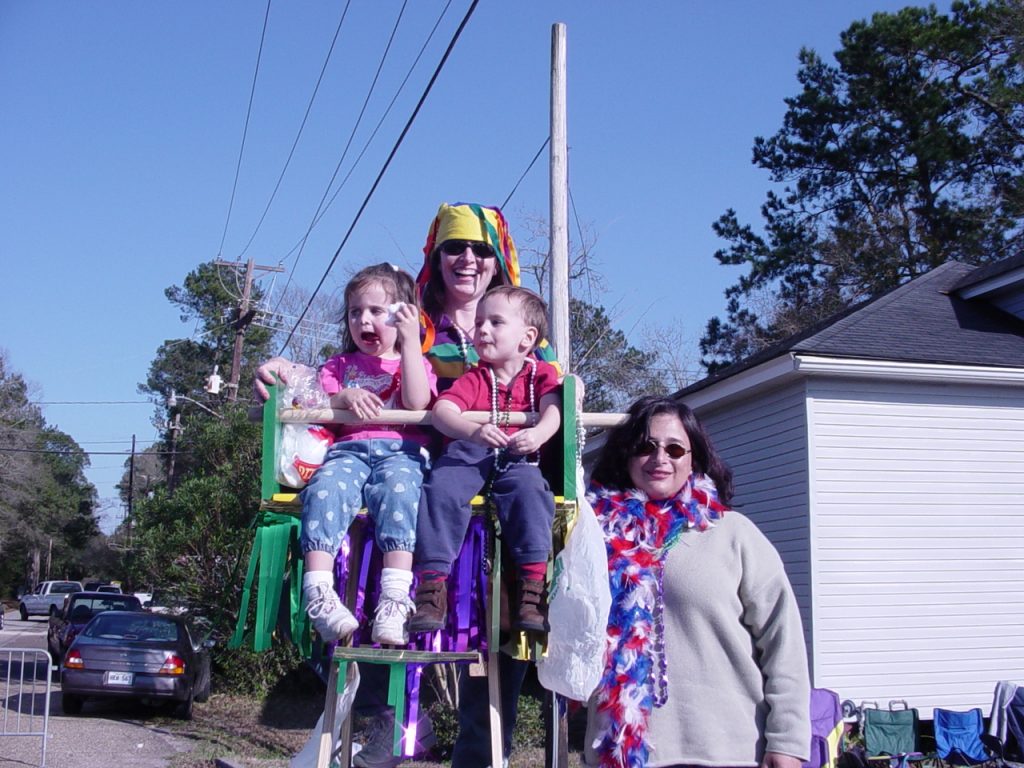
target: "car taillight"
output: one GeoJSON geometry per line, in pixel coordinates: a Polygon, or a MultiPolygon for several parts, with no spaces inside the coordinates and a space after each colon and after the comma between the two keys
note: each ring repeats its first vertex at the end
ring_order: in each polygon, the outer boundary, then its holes
{"type": "Polygon", "coordinates": [[[72,650],[65,656],[64,663],[64,667],[71,669],[84,669],[85,667],[84,661],[79,650],[72,650]]]}
{"type": "Polygon", "coordinates": [[[185,661],[175,654],[168,654],[163,664],[159,670],[159,674],[176,675],[182,675],[185,671],[185,661]]]}

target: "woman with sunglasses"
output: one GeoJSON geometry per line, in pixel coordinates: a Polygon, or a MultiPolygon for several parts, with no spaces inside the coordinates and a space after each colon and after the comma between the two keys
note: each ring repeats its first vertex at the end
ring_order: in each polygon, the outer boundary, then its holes
{"type": "Polygon", "coordinates": [[[728,507],[733,491],[732,472],[716,453],[700,422],[687,406],[670,398],[643,397],[630,407],[626,423],[611,431],[593,470],[588,495],[606,536],[612,597],[604,675],[590,703],[586,764],[605,766],[759,766],[763,768],[798,768],[810,753],[809,680],[803,632],[796,600],[776,549],[748,518],[728,507]]]}
{"type": "MultiPolygon", "coordinates": [[[[424,353],[436,373],[438,394],[444,391],[468,368],[480,362],[474,347],[476,307],[484,294],[492,287],[521,284],[517,253],[504,216],[498,208],[471,203],[442,204],[429,229],[424,250],[424,261],[417,280],[426,327],[424,353]]],[[[490,763],[490,734],[488,710],[484,704],[488,696],[487,679],[463,674],[460,684],[459,730],[452,756],[452,768],[480,768],[490,763]]],[[[500,653],[499,672],[502,700],[504,749],[507,756],[511,749],[519,693],[529,664],[500,653]]],[[[385,675],[372,682],[367,677],[377,675],[386,667],[367,664],[356,702],[356,712],[365,717],[376,717],[387,726],[390,711],[378,692],[387,690],[385,675]]],[[[390,768],[400,761],[392,755],[390,727],[372,729],[380,736],[353,757],[353,765],[363,768],[390,768]]],[[[256,394],[264,400],[268,395],[264,384],[274,383],[274,374],[287,378],[291,362],[277,356],[258,367],[255,385],[256,394]]],[[[546,340],[541,341],[535,354],[541,359],[553,363],[554,353],[546,340]]],[[[430,537],[433,532],[421,530],[416,535],[430,537]]]]}

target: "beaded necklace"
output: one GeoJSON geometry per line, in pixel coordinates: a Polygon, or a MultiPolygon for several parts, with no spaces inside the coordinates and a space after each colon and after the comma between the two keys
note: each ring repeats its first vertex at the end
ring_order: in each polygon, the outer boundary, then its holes
{"type": "MultiPolygon", "coordinates": [[[[513,389],[518,373],[508,384],[504,411],[499,410],[499,398],[497,378],[492,367],[487,366],[490,384],[491,407],[490,412],[490,423],[498,427],[507,433],[510,425],[510,417],[513,389]]],[[[529,367],[528,382],[528,413],[536,413],[535,385],[537,366],[537,362],[533,357],[529,357],[525,359],[529,367]]],[[[495,470],[498,473],[504,472],[510,464],[507,449],[494,448],[495,470]]],[[[535,452],[525,459],[526,463],[535,466],[539,464],[539,452],[535,452]]]]}
{"type": "Polygon", "coordinates": [[[451,325],[458,338],[458,344],[461,357],[466,368],[471,366],[469,359],[469,342],[467,336],[463,330],[452,319],[451,325]]]}

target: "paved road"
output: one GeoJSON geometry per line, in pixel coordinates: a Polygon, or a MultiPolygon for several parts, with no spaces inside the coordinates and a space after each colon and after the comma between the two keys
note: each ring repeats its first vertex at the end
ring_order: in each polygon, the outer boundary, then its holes
{"type": "MultiPolygon", "coordinates": [[[[130,765],[134,768],[165,768],[173,754],[191,749],[188,740],[170,733],[155,724],[157,718],[140,706],[125,702],[86,702],[83,716],[65,716],[61,710],[59,676],[55,671],[52,676],[46,762],[47,768],[108,768],[112,765],[130,765]]],[[[0,768],[23,768],[40,765],[42,737],[9,735],[17,726],[18,711],[22,712],[21,729],[41,730],[41,725],[29,723],[26,718],[29,707],[16,695],[20,677],[15,675],[8,681],[6,671],[0,668],[0,768]]],[[[45,649],[48,620],[43,617],[32,617],[23,623],[15,610],[5,614],[4,630],[0,630],[0,660],[7,661],[3,651],[12,648],[45,649]]],[[[29,682],[33,693],[45,697],[45,676],[40,669],[38,682],[29,682]]],[[[37,704],[36,712],[42,711],[42,704],[37,704]]]]}

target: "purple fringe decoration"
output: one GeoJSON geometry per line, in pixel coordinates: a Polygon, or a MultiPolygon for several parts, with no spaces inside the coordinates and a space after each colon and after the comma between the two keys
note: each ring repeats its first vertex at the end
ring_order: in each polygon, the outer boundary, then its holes
{"type": "MultiPolygon", "coordinates": [[[[413,635],[407,648],[435,652],[457,652],[478,651],[486,654],[487,594],[488,575],[485,556],[488,531],[486,515],[473,515],[465,538],[448,580],[448,614],[446,627],[435,632],[413,635]]],[[[344,598],[350,578],[349,568],[352,534],[358,530],[361,550],[354,614],[361,625],[352,638],[352,646],[381,647],[372,642],[370,624],[379,598],[382,554],[375,544],[373,522],[366,516],[361,515],[356,517],[339,550],[334,569],[336,592],[344,598]]],[[[420,711],[419,700],[420,681],[424,664],[406,664],[406,714],[403,729],[403,755],[411,758],[415,749],[420,711]]],[[[337,643],[331,643],[328,650],[331,657],[337,643]]],[[[417,584],[414,576],[413,593],[417,584]]]]}

